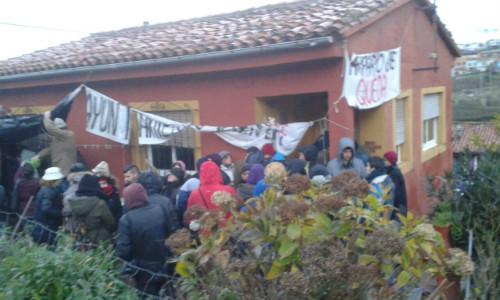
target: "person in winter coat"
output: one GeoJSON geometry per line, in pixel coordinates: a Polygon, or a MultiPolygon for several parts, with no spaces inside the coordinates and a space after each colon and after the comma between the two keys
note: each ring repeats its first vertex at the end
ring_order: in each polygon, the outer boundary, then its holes
{"type": "Polygon", "coordinates": [[[118,191],[119,187],[118,179],[111,174],[108,163],[105,161],[101,161],[92,171],[97,178],[98,178],[98,182],[101,187],[102,191],[106,194],[107,198],[105,202],[112,214],[115,221],[115,228],[117,228],[118,222],[122,215],[123,208],[121,202],[118,191]]]}
{"type": "Polygon", "coordinates": [[[238,161],[234,163],[234,175],[232,187],[236,189],[240,183],[245,182],[246,182],[246,177],[244,181],[243,180],[242,175],[244,171],[243,172],[244,167],[247,173],[246,175],[248,176],[248,171],[249,173],[250,168],[246,162],[244,161],[238,161]]]}
{"type": "MultiPolygon", "coordinates": [[[[162,207],[167,213],[169,219],[169,223],[171,226],[180,227],[180,220],[177,213],[174,203],[171,199],[161,194],[162,188],[162,180],[159,176],[154,173],[149,171],[146,171],[141,173],[137,182],[143,186],[147,194],[148,200],[150,204],[158,205],[162,207]]],[[[173,229],[174,231],[177,229],[171,228],[171,232],[173,229]]]]}
{"type": "Polygon", "coordinates": [[[45,172],[40,183],[41,188],[37,195],[35,203],[34,221],[38,223],[33,229],[31,233],[34,242],[38,244],[46,243],[53,246],[57,241],[56,236],[56,232],[62,224],[62,191],[58,188],[64,177],[59,167],[49,167],[45,172]]]}
{"type": "Polygon", "coordinates": [[[223,182],[224,185],[228,185],[232,183],[231,182],[230,178],[225,172],[220,169],[222,163],[222,159],[221,159],[219,154],[217,153],[214,153],[207,155],[207,159],[213,162],[219,167],[221,174],[221,175],[223,182]]]}
{"type": "MultiPolygon", "coordinates": [[[[384,161],[381,157],[373,156],[368,159],[366,169],[367,175],[366,179],[370,185],[370,194],[374,195],[377,199],[380,205],[394,205],[394,184],[390,177],[386,172],[384,161]],[[384,200],[384,190],[387,190],[387,196],[388,198],[384,200]]],[[[389,214],[389,218],[392,219],[395,210],[391,210],[389,214]]]]}
{"type": "Polygon", "coordinates": [[[264,166],[259,164],[254,164],[250,169],[248,177],[246,182],[239,185],[236,191],[241,198],[245,201],[252,197],[253,197],[253,192],[257,183],[264,178],[264,166]]]}
{"type": "Polygon", "coordinates": [[[170,173],[167,175],[167,179],[165,184],[165,188],[163,194],[171,200],[175,207],[177,199],[177,195],[180,189],[184,182],[184,172],[179,168],[172,168],[170,173]]]}
{"type": "Polygon", "coordinates": [[[188,200],[191,192],[198,188],[200,184],[199,175],[200,170],[201,166],[204,162],[208,161],[208,159],[204,157],[197,160],[196,167],[197,173],[190,178],[183,184],[179,190],[177,198],[176,207],[179,221],[183,223],[186,226],[183,222],[183,217],[184,213],[187,209],[188,200]]]}
{"type": "MultiPolygon", "coordinates": [[[[384,161],[387,174],[388,174],[394,183],[395,187],[394,196],[394,205],[398,210],[397,212],[401,214],[406,217],[407,215],[407,199],[405,183],[404,177],[397,165],[397,161],[398,159],[397,154],[393,151],[389,151],[384,154],[385,161],[384,161]]],[[[394,214],[394,218],[397,219],[396,214],[394,214]]]]}
{"type": "Polygon", "coordinates": [[[351,138],[344,137],[340,139],[338,146],[338,156],[327,163],[327,168],[332,178],[344,171],[350,170],[354,171],[362,180],[366,177],[366,169],[362,161],[355,157],[355,145],[351,138]]]}
{"type": "MultiPolygon", "coordinates": [[[[223,184],[222,178],[219,167],[212,161],[207,161],[201,165],[200,172],[200,186],[190,194],[187,207],[188,209],[195,205],[199,205],[203,207],[207,210],[221,210],[221,208],[212,203],[211,196],[217,191],[225,191],[231,194],[236,194],[236,191],[232,187],[224,185],[223,184]]],[[[231,216],[230,211],[226,215],[226,220],[231,216]]]]}
{"type": "Polygon", "coordinates": [[[227,174],[230,179],[231,186],[234,180],[234,165],[231,154],[227,151],[221,151],[219,154],[221,158],[221,163],[220,167],[223,172],[227,174]]]}
{"type": "Polygon", "coordinates": [[[246,150],[247,154],[245,160],[246,163],[250,166],[251,166],[254,164],[261,164],[263,165],[265,160],[264,158],[264,154],[262,151],[255,147],[251,147],[246,150]]]}
{"type": "Polygon", "coordinates": [[[84,165],[80,163],[76,163],[71,166],[69,174],[67,178],[69,182],[69,186],[67,190],[63,193],[63,208],[62,213],[64,217],[71,217],[71,208],[68,200],[76,194],[74,193],[78,190],[78,186],[83,176],[87,174],[92,176],[92,173],[86,170],[84,165]]]}
{"type": "Polygon", "coordinates": [[[298,150],[299,152],[299,159],[306,160],[309,164],[309,168],[311,168],[317,164],[318,155],[318,151],[316,147],[313,145],[307,145],[302,147],[298,150]]]}
{"type": "MultiPolygon", "coordinates": [[[[16,211],[17,213],[22,214],[28,203],[31,197],[36,197],[39,190],[39,178],[34,178],[35,169],[33,167],[30,163],[24,163],[21,167],[21,175],[15,184],[11,199],[11,207],[12,211],[16,211]]],[[[32,218],[35,210],[35,201],[33,200],[30,206],[26,212],[25,217],[32,218]]]]}
{"type": "MultiPolygon", "coordinates": [[[[146,191],[140,183],[133,183],[124,189],[123,194],[126,208],[128,212],[120,219],[116,247],[116,252],[119,257],[153,273],[166,274],[166,261],[171,254],[164,244],[165,240],[172,234],[177,227],[170,224],[167,212],[158,205],[149,203],[146,191]]],[[[165,282],[165,278],[158,276],[154,276],[145,271],[139,270],[131,270],[138,289],[148,294],[157,295],[159,291],[165,282]]]]}
{"type": "Polygon", "coordinates": [[[287,165],[286,168],[289,173],[288,172],[288,176],[290,176],[296,174],[306,175],[306,169],[307,161],[303,159],[292,159],[290,160],[289,160],[287,165]]]}
{"type": "Polygon", "coordinates": [[[72,218],[76,225],[76,235],[81,243],[97,245],[106,240],[110,239],[112,234],[115,230],[115,220],[105,201],[108,197],[102,190],[97,178],[93,175],[86,174],[81,179],[79,183],[78,188],[74,195],[68,201],[71,208],[72,218]]]}
{"type": "Polygon", "coordinates": [[[68,176],[71,165],[77,162],[77,154],[74,134],[73,131],[67,129],[66,123],[62,119],[58,118],[52,120],[50,117],[50,111],[44,113],[43,123],[46,130],[51,135],[53,139],[49,147],[45,148],[32,158],[32,161],[49,157],[53,168],[54,167],[59,167],[64,177],[68,176]]]}

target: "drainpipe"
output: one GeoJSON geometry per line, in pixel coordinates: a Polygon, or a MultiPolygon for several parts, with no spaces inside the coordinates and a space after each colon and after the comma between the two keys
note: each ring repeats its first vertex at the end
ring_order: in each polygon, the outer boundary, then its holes
{"type": "Polygon", "coordinates": [[[102,65],[71,68],[65,69],[41,71],[37,72],[0,76],[0,84],[24,80],[49,78],[58,76],[77,75],[86,75],[91,72],[110,71],[120,71],[157,66],[165,66],[181,62],[182,63],[197,62],[220,58],[237,57],[255,54],[266,54],[273,53],[285,50],[293,50],[314,48],[333,44],[333,37],[329,36],[289,42],[239,49],[213,52],[173,57],[154,59],[102,65]]]}

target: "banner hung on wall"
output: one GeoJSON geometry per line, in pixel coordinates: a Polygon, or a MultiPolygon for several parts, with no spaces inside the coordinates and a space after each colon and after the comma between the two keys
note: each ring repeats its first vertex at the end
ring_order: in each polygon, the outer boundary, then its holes
{"type": "Polygon", "coordinates": [[[98,92],[87,87],[85,87],[87,100],[87,111],[86,130],[89,132],[123,144],[129,144],[130,136],[130,111],[128,107],[98,92]]]}
{"type": "Polygon", "coordinates": [[[349,58],[346,50],[345,57],[346,63],[342,96],[346,98],[348,105],[361,109],[367,109],[376,107],[396,97],[400,94],[401,49],[400,47],[390,50],[365,54],[354,54],[349,58]]]}
{"type": "Polygon", "coordinates": [[[182,123],[171,120],[157,116],[153,114],[142,112],[143,111],[133,110],[137,113],[138,131],[138,136],[139,144],[143,145],[148,144],[160,144],[166,142],[175,134],[183,130],[191,124],[187,123],[182,123]]]}
{"type": "Polygon", "coordinates": [[[306,132],[313,124],[313,122],[297,122],[299,123],[280,124],[276,123],[249,125],[251,126],[231,127],[195,126],[192,128],[201,132],[215,132],[220,138],[233,145],[245,149],[254,146],[260,149],[265,143],[272,143],[274,146],[276,151],[284,155],[288,155],[292,153],[298,145],[306,132]]]}

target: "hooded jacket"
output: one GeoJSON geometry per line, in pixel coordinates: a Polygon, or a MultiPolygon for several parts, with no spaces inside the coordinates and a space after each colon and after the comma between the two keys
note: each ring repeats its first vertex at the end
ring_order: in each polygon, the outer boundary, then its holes
{"type": "MultiPolygon", "coordinates": [[[[223,185],[222,178],[219,167],[214,163],[209,161],[201,164],[200,177],[200,187],[194,190],[190,195],[188,202],[187,209],[194,205],[199,205],[203,207],[207,210],[222,210],[219,206],[214,205],[211,200],[213,193],[217,191],[225,191],[231,194],[237,194],[233,187],[223,185]]],[[[232,215],[228,212],[226,216],[227,219],[232,215]]]]}
{"type": "Polygon", "coordinates": [[[111,234],[115,229],[115,222],[114,218],[105,202],[101,199],[95,196],[85,196],[81,197],[75,196],[68,200],[71,210],[73,219],[77,224],[81,222],[85,224],[87,230],[86,235],[90,242],[94,244],[98,244],[103,241],[111,238],[111,234]]]}
{"type": "Polygon", "coordinates": [[[327,168],[331,176],[334,177],[342,172],[349,170],[353,171],[363,180],[366,176],[366,169],[362,161],[355,157],[355,146],[353,141],[349,138],[344,137],[340,139],[338,146],[338,154],[336,158],[327,163],[327,168]],[[352,156],[350,160],[347,164],[344,164],[342,157],[342,152],[347,148],[352,148],[352,156]]]}
{"type": "MultiPolygon", "coordinates": [[[[385,168],[383,169],[375,170],[366,177],[366,179],[370,185],[370,194],[376,197],[380,205],[394,205],[394,184],[391,178],[386,172],[385,168]],[[384,188],[388,190],[387,195],[387,199],[384,200],[383,193],[384,188]]],[[[392,210],[389,214],[389,218],[392,219],[394,216],[394,211],[392,210]]]]}
{"type": "Polygon", "coordinates": [[[35,221],[44,226],[35,226],[31,234],[34,241],[38,244],[45,243],[54,244],[56,236],[52,231],[57,231],[62,224],[62,195],[58,188],[46,187],[42,187],[36,196],[34,218],[35,221]],[[48,231],[45,227],[49,229],[48,231]]]}
{"type": "MultiPolygon", "coordinates": [[[[161,194],[162,186],[162,181],[160,177],[155,174],[151,172],[142,172],[138,179],[138,183],[142,185],[146,192],[149,203],[159,205],[163,207],[167,214],[169,218],[171,225],[178,225],[180,221],[178,217],[177,212],[172,200],[165,196],[161,194]]],[[[170,230],[174,230],[173,228],[170,230]]]]}
{"type": "Polygon", "coordinates": [[[242,170],[245,166],[249,166],[248,165],[245,161],[236,161],[234,164],[234,173],[233,184],[232,186],[236,188],[241,182],[241,174],[243,173],[242,170]]]}
{"type": "Polygon", "coordinates": [[[316,147],[313,145],[307,145],[297,150],[300,152],[298,153],[303,153],[306,161],[309,162],[310,167],[314,166],[317,162],[318,155],[318,151],[316,147]]]}

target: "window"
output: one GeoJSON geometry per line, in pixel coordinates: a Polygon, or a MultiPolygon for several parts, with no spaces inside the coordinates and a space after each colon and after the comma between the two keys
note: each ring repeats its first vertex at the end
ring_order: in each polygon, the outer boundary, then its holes
{"type": "Polygon", "coordinates": [[[430,149],[438,145],[438,138],[437,134],[438,126],[438,122],[440,115],[440,93],[433,93],[424,95],[423,100],[423,109],[422,113],[423,119],[423,151],[430,149]]]}
{"type": "MultiPolygon", "coordinates": [[[[170,169],[173,163],[178,160],[182,160],[186,165],[187,170],[195,170],[194,151],[195,146],[194,141],[194,131],[189,127],[176,134],[168,141],[163,144],[157,145],[149,145],[147,151],[147,157],[159,171],[160,175],[165,175],[168,169],[170,169]]],[[[193,123],[192,118],[191,111],[187,110],[180,110],[176,111],[172,111],[150,112],[153,114],[175,121],[185,123],[193,123]]]]}
{"type": "Polygon", "coordinates": [[[396,103],[395,108],[395,138],[396,152],[398,156],[398,163],[402,161],[404,149],[404,145],[406,141],[405,108],[405,99],[397,99],[395,103],[396,103]]]}

